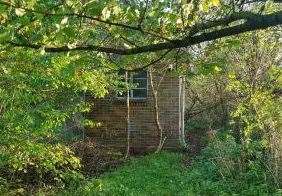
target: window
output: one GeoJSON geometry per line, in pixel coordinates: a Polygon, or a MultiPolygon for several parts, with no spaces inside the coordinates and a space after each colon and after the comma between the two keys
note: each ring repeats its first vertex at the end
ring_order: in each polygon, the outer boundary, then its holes
{"type": "MultiPolygon", "coordinates": [[[[133,73],[129,73],[129,79],[128,77],[129,83],[133,86],[129,91],[129,95],[130,99],[140,100],[143,99],[147,98],[147,84],[148,86],[147,79],[147,71],[141,71],[139,72],[133,73]]],[[[118,98],[126,98],[127,93],[125,92],[121,94],[123,95],[119,95],[118,98]]]]}

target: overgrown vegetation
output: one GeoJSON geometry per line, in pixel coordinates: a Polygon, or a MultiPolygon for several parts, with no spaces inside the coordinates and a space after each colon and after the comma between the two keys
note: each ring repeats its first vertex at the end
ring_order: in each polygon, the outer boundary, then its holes
{"type": "Polygon", "coordinates": [[[38,187],[47,187],[53,185],[63,187],[67,184],[72,182],[75,178],[80,179],[83,177],[78,172],[81,165],[79,158],[75,156],[71,149],[66,145],[68,141],[64,140],[65,122],[75,114],[81,112],[85,112],[89,110],[90,105],[83,100],[83,94],[90,91],[94,96],[99,97],[104,96],[108,89],[109,77],[106,81],[102,71],[95,70],[91,70],[91,67],[84,66],[83,61],[77,59],[75,55],[71,57],[63,55],[47,55],[43,56],[39,53],[30,52],[23,52],[22,50],[12,49],[10,50],[1,51],[0,56],[1,60],[0,76],[0,104],[1,110],[0,127],[1,133],[0,138],[1,142],[0,151],[0,169],[1,179],[9,184],[9,189],[16,189],[21,188],[32,189],[38,187]],[[20,59],[21,65],[16,64],[20,59]]]}
{"type": "Polygon", "coordinates": [[[267,195],[275,193],[278,193],[280,187],[275,176],[272,175],[272,172],[262,158],[258,156],[258,151],[250,151],[246,152],[243,145],[236,143],[234,138],[230,135],[226,133],[212,139],[210,143],[202,152],[200,156],[195,159],[191,167],[191,171],[188,178],[190,178],[193,183],[189,188],[201,194],[220,195],[229,195],[233,194],[246,195],[267,195]]]}
{"type": "Polygon", "coordinates": [[[191,163],[189,159],[189,166],[185,165],[183,160],[190,158],[182,154],[163,152],[131,160],[128,164],[114,171],[109,172],[96,179],[89,180],[78,189],[71,189],[60,194],[64,195],[228,195],[232,194],[245,195],[258,195],[279,194],[276,185],[272,183],[271,179],[265,179],[265,168],[261,168],[261,164],[251,161],[246,164],[246,158],[242,156],[242,146],[236,143],[234,139],[229,135],[225,135],[214,139],[198,158],[191,163]]]}
{"type": "MultiPolygon", "coordinates": [[[[194,141],[198,149],[193,150],[194,154],[206,147],[188,168],[183,167],[180,155],[165,153],[132,160],[128,165],[112,173],[105,174],[100,180],[93,180],[71,193],[76,194],[199,194],[242,194],[251,195],[276,193],[281,187],[281,83],[280,27],[282,15],[280,1],[213,0],[171,1],[133,0],[129,1],[109,0],[100,1],[76,0],[59,1],[51,0],[0,0],[0,170],[0,194],[32,194],[40,189],[77,187],[86,175],[96,175],[112,167],[122,155],[114,151],[108,154],[106,149],[93,148],[100,152],[84,155],[79,148],[72,143],[74,138],[70,134],[68,123],[76,115],[82,116],[75,122],[74,130],[79,127],[96,126],[95,122],[84,118],[82,114],[89,112],[92,103],[85,100],[86,95],[92,98],[111,96],[110,92],[124,91],[126,85],[121,80],[119,73],[140,70],[155,70],[157,63],[165,65],[162,71],[172,69],[187,80],[187,99],[186,122],[187,137],[194,141]],[[95,163],[94,170],[87,169],[95,163]],[[94,157],[88,164],[89,156],[94,157]]],[[[165,141],[157,110],[156,119],[161,137],[159,151],[165,141]]],[[[81,145],[83,150],[92,149],[92,143],[81,145]]],[[[158,109],[158,100],[154,104],[158,109]]],[[[193,147],[192,141],[189,148],[193,147]]]]}
{"type": "Polygon", "coordinates": [[[211,170],[217,165],[220,170],[221,179],[220,186],[223,186],[222,181],[230,190],[230,194],[240,188],[244,189],[244,186],[253,186],[246,192],[240,194],[267,194],[267,191],[273,190],[281,188],[281,166],[279,166],[281,159],[281,100],[279,90],[281,87],[281,69],[279,65],[278,55],[279,51],[277,34],[270,32],[265,32],[258,34],[254,33],[220,41],[206,47],[203,57],[195,60],[197,67],[191,73],[188,83],[189,87],[187,115],[187,133],[196,135],[199,129],[204,136],[202,139],[207,144],[210,140],[214,140],[217,134],[225,133],[228,130],[229,135],[224,142],[217,139],[212,143],[217,145],[204,150],[203,160],[199,159],[199,164],[204,161],[208,163],[211,170]],[[208,157],[215,160],[211,161],[207,161],[208,157]],[[234,187],[229,187],[232,183],[234,187]]]}

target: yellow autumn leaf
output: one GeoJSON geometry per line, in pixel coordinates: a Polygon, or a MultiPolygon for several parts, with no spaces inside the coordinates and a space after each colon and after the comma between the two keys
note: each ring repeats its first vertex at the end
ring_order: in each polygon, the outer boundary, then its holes
{"type": "Polygon", "coordinates": [[[181,28],[182,24],[182,20],[180,18],[176,20],[176,22],[177,28],[181,28]]]}
{"type": "Polygon", "coordinates": [[[15,11],[16,15],[19,16],[23,16],[25,14],[25,10],[21,8],[16,8],[15,11]]]}
{"type": "Polygon", "coordinates": [[[219,67],[217,65],[216,67],[215,65],[214,70],[215,72],[219,72],[223,70],[219,67]]]}
{"type": "Polygon", "coordinates": [[[8,17],[7,14],[0,14],[0,24],[1,24],[5,23],[8,17]]]}
{"type": "Polygon", "coordinates": [[[64,17],[61,21],[61,25],[63,25],[67,24],[68,20],[68,17],[64,17]]]}
{"type": "Polygon", "coordinates": [[[111,9],[113,10],[113,14],[116,15],[120,14],[122,11],[122,10],[119,6],[115,6],[111,9]]]}
{"type": "Polygon", "coordinates": [[[209,9],[209,3],[206,1],[202,2],[199,6],[199,10],[205,12],[207,12],[209,9]]]}
{"type": "Polygon", "coordinates": [[[212,5],[215,6],[219,6],[220,4],[220,0],[211,0],[212,5]]]}
{"type": "Polygon", "coordinates": [[[210,8],[219,6],[220,4],[220,0],[206,0],[202,2],[199,6],[199,10],[204,12],[208,12],[210,8]]]}
{"type": "Polygon", "coordinates": [[[102,16],[104,20],[107,20],[111,15],[111,11],[107,8],[109,7],[105,7],[102,11],[102,16]]]}
{"type": "Polygon", "coordinates": [[[190,15],[193,8],[193,4],[191,3],[187,4],[184,4],[182,7],[184,16],[188,17],[190,15]]]}

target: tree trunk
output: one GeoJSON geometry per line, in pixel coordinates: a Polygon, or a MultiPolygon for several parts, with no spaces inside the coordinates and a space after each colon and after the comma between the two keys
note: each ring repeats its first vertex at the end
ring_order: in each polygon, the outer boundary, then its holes
{"type": "Polygon", "coordinates": [[[157,126],[157,129],[159,133],[159,143],[156,152],[157,153],[161,150],[163,146],[166,139],[166,138],[163,137],[163,130],[162,126],[160,122],[159,111],[158,96],[158,92],[156,88],[155,87],[152,74],[152,70],[150,67],[149,72],[150,84],[152,92],[154,105],[154,119],[157,126]]]}
{"type": "Polygon", "coordinates": [[[126,103],[126,107],[127,111],[126,118],[126,123],[127,139],[127,149],[125,158],[128,158],[130,155],[130,126],[129,128],[130,122],[130,102],[129,97],[130,99],[129,92],[129,85],[128,81],[129,75],[128,77],[128,73],[127,71],[125,75],[126,85],[127,92],[126,103]]]}

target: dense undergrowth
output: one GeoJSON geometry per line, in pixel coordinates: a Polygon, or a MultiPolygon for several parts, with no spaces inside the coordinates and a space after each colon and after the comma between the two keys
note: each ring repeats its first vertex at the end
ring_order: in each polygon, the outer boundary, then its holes
{"type": "Polygon", "coordinates": [[[70,189],[59,194],[62,195],[230,195],[234,194],[241,195],[262,195],[281,194],[281,188],[279,192],[279,182],[275,179],[270,177],[269,172],[259,157],[255,157],[251,160],[245,156],[255,156],[246,154],[241,145],[237,144],[232,136],[228,135],[224,135],[213,139],[207,147],[203,150],[201,154],[192,160],[185,154],[166,152],[148,155],[140,158],[133,158],[125,165],[113,171],[107,172],[98,178],[90,179],[82,184],[78,189],[70,189]]]}

